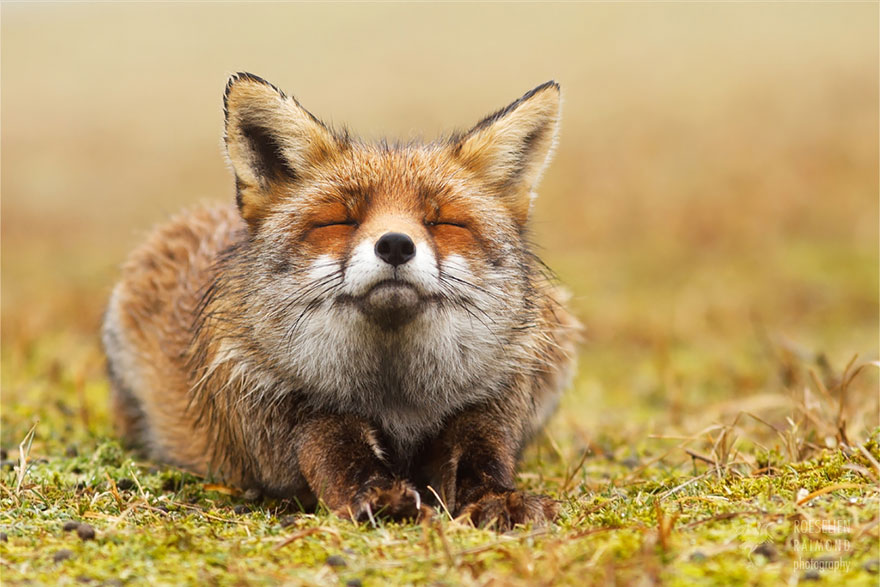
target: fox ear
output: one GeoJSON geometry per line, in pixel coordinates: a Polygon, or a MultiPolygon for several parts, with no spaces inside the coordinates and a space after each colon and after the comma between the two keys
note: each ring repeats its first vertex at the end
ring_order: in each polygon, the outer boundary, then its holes
{"type": "Polygon", "coordinates": [[[228,156],[236,176],[237,202],[242,217],[254,226],[264,217],[282,185],[296,182],[308,177],[316,165],[341,148],[333,133],[294,99],[289,97],[267,81],[248,73],[239,73],[232,76],[227,83],[224,98],[225,126],[225,141],[228,156]]]}
{"type": "Polygon", "coordinates": [[[560,110],[560,92],[558,83],[550,81],[535,88],[506,107],[485,118],[464,135],[453,142],[453,152],[464,165],[482,179],[495,196],[503,199],[521,225],[526,222],[534,195],[533,191],[549,159],[557,138],[560,110]]]}

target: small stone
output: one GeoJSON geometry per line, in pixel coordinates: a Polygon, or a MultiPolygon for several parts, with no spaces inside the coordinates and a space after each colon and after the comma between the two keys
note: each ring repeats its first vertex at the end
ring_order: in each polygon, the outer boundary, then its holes
{"type": "Polygon", "coordinates": [[[362,583],[361,579],[357,578],[349,579],[346,583],[346,587],[362,587],[362,583]]]}
{"type": "Polygon", "coordinates": [[[753,549],[753,554],[760,555],[766,558],[768,561],[773,562],[777,559],[777,549],[772,543],[768,542],[763,542],[753,549]]]}
{"type": "Polygon", "coordinates": [[[243,504],[239,504],[233,507],[233,512],[238,515],[243,515],[251,513],[251,509],[250,506],[243,504]]]}
{"type": "Polygon", "coordinates": [[[63,531],[67,532],[76,530],[80,527],[80,523],[76,521],[71,520],[64,523],[62,527],[63,531]]]}
{"type": "Polygon", "coordinates": [[[620,463],[629,469],[633,469],[639,466],[640,462],[639,459],[633,456],[629,456],[620,463]]]}
{"type": "Polygon", "coordinates": [[[96,533],[93,527],[88,524],[82,523],[77,526],[77,534],[81,540],[86,541],[95,539],[96,533]]]}
{"type": "Polygon", "coordinates": [[[331,555],[326,559],[325,564],[332,567],[337,568],[346,567],[347,563],[344,558],[340,555],[331,555]]]}
{"type": "Polygon", "coordinates": [[[880,559],[873,559],[864,563],[863,567],[865,571],[872,574],[876,574],[880,573],[880,559]]]}
{"type": "Polygon", "coordinates": [[[298,517],[294,515],[289,515],[282,517],[279,521],[281,528],[285,528],[296,524],[298,517]]]}
{"type": "Polygon", "coordinates": [[[73,416],[75,412],[66,402],[62,401],[57,401],[56,406],[61,413],[66,416],[73,416]]]}
{"type": "Polygon", "coordinates": [[[121,478],[116,483],[117,489],[121,491],[127,491],[133,489],[136,485],[134,481],[128,478],[121,478]]]}
{"type": "Polygon", "coordinates": [[[77,447],[74,445],[70,445],[66,447],[65,454],[65,455],[70,458],[77,457],[79,453],[77,447]]]}
{"type": "Polygon", "coordinates": [[[800,580],[811,581],[816,581],[821,579],[821,575],[819,571],[814,569],[810,569],[805,571],[800,580]]]}
{"type": "Polygon", "coordinates": [[[72,551],[68,549],[61,549],[54,553],[53,557],[53,561],[57,563],[66,560],[70,559],[73,555],[72,551]]]}
{"type": "Polygon", "coordinates": [[[703,552],[699,551],[694,551],[690,556],[690,560],[694,562],[700,562],[704,561],[708,558],[707,557],[703,552]]]}

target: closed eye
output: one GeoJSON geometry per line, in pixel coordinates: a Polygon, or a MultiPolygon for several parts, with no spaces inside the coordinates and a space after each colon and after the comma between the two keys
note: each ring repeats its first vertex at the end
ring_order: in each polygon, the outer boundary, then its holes
{"type": "Polygon", "coordinates": [[[335,221],[329,222],[317,223],[312,226],[315,228],[321,228],[333,226],[350,226],[355,227],[359,224],[354,220],[345,220],[343,221],[335,221]]]}
{"type": "Polygon", "coordinates": [[[468,227],[464,223],[449,221],[429,221],[425,223],[427,227],[442,226],[452,226],[465,229],[468,227]]]}

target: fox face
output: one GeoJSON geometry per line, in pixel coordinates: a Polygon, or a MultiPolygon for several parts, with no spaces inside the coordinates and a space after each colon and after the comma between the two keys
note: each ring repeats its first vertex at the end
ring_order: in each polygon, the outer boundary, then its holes
{"type": "MultiPolygon", "coordinates": [[[[439,426],[446,413],[501,392],[505,372],[528,366],[529,347],[520,340],[536,319],[534,264],[524,235],[534,187],[555,141],[559,111],[558,86],[548,82],[460,135],[424,145],[365,144],[327,127],[292,99],[256,76],[238,75],[228,82],[225,99],[227,152],[236,176],[237,202],[248,232],[243,273],[229,267],[219,274],[243,292],[245,319],[253,331],[251,339],[288,387],[273,381],[247,394],[256,402],[272,403],[296,387],[307,388],[314,402],[366,414],[380,421],[404,444],[439,426]]],[[[214,364],[249,354],[228,340],[219,347],[214,364]]]]}

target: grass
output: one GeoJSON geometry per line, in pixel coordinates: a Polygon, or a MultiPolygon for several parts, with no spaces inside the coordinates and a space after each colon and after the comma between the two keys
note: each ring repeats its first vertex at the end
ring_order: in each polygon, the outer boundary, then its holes
{"type": "Polygon", "coordinates": [[[816,584],[877,585],[880,554],[880,409],[878,405],[878,23],[876,5],[515,5],[498,14],[487,6],[363,5],[91,5],[2,5],[2,328],[0,338],[0,576],[4,584],[302,583],[307,584],[773,584],[815,580],[816,584]],[[302,515],[283,502],[254,502],[215,481],[140,459],[119,447],[108,422],[106,378],[96,330],[119,263],[150,225],[193,200],[232,198],[231,179],[217,151],[224,74],[248,68],[295,92],[308,108],[374,137],[381,130],[402,137],[467,123],[551,76],[561,81],[565,97],[562,139],[536,205],[533,232],[545,258],[574,293],[573,306],[586,327],[577,377],[552,422],[523,457],[519,483],[562,501],[561,520],[550,528],[524,528],[502,535],[448,519],[441,510],[426,525],[352,525],[322,511],[302,515]],[[90,541],[62,528],[71,521],[95,528],[90,541]],[[462,67],[477,55],[490,69],[462,67]],[[327,47],[326,24],[338,39],[327,47]]]}
{"type": "MultiPolygon", "coordinates": [[[[524,528],[502,535],[448,519],[441,511],[426,524],[353,525],[323,511],[304,515],[285,502],[251,502],[234,490],[173,468],[139,461],[106,436],[105,384],[97,371],[79,379],[64,372],[49,373],[46,388],[56,397],[81,398],[70,402],[33,397],[34,405],[18,407],[40,420],[27,432],[25,414],[4,412],[2,446],[21,446],[6,453],[0,475],[3,579],[10,584],[31,581],[50,583],[87,580],[104,584],[151,583],[243,583],[371,584],[400,583],[501,584],[631,582],[642,576],[672,584],[742,581],[765,585],[813,577],[834,584],[877,584],[880,429],[866,439],[847,438],[853,433],[838,415],[841,398],[849,399],[863,373],[828,373],[823,381],[822,363],[811,370],[788,364],[790,378],[809,378],[809,400],[796,395],[776,407],[793,418],[782,428],[748,411],[689,436],[640,437],[610,430],[579,430],[585,436],[560,443],[552,431],[528,452],[519,480],[525,488],[551,494],[563,502],[561,520],[551,528],[524,528]],[[92,541],[62,528],[69,521],[88,523],[97,533],[92,541]]],[[[33,382],[47,376],[30,372],[23,380],[33,382]]],[[[752,397],[752,408],[774,398],[752,397]]]]}

